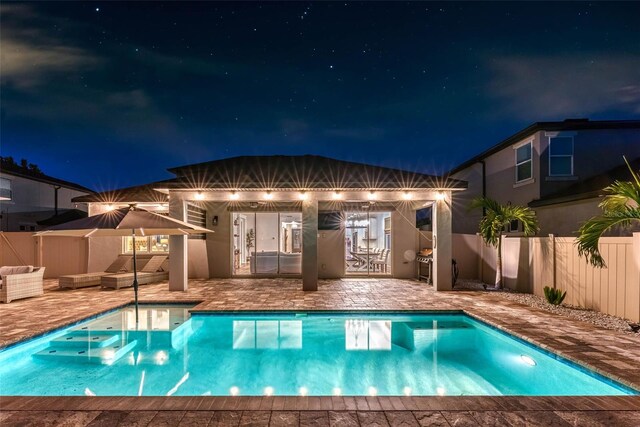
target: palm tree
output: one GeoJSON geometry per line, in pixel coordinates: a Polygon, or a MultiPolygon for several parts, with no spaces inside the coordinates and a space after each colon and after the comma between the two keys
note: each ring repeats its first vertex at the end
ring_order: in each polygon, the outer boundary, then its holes
{"type": "Polygon", "coordinates": [[[636,222],[640,222],[640,171],[635,173],[627,159],[623,157],[632,177],[632,181],[617,181],[603,189],[606,194],[599,206],[603,211],[602,215],[591,218],[580,227],[579,236],[576,243],[579,255],[586,257],[587,261],[594,266],[602,268],[607,266],[599,250],[598,243],[603,234],[612,228],[618,226],[630,226],[636,222]]]}
{"type": "Polygon", "coordinates": [[[482,208],[485,213],[479,224],[479,231],[485,243],[497,248],[496,271],[495,287],[498,289],[503,289],[502,264],[502,241],[501,236],[504,228],[513,221],[518,220],[523,224],[523,231],[525,236],[530,236],[535,234],[538,230],[537,220],[534,211],[527,207],[512,205],[501,205],[497,201],[484,197],[474,199],[471,203],[470,209],[482,208]]]}

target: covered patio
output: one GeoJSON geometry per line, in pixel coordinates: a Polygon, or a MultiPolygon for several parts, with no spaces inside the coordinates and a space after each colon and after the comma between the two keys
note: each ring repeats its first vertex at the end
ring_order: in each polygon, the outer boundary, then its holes
{"type": "MultiPolygon", "coordinates": [[[[135,205],[210,229],[216,232],[196,242],[184,236],[158,236],[154,241],[166,242],[163,247],[154,246],[153,250],[165,250],[169,255],[169,290],[186,291],[192,278],[301,278],[302,290],[317,291],[319,280],[349,277],[389,277],[401,279],[415,278],[418,274],[417,252],[427,247],[432,250],[433,267],[429,277],[435,290],[450,290],[452,286],[451,266],[452,252],[451,210],[454,194],[466,188],[466,182],[409,171],[314,156],[242,156],[169,169],[175,178],[142,186],[76,198],[76,202],[88,203],[90,216],[123,206],[135,205]],[[416,228],[416,211],[429,209],[429,231],[424,233],[416,228]]],[[[117,256],[128,244],[90,242],[88,269],[102,271],[104,260],[117,256]]]]}

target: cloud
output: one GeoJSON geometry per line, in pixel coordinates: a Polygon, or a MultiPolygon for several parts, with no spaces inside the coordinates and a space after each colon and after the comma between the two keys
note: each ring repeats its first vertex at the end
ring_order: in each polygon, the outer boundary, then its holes
{"type": "Polygon", "coordinates": [[[561,55],[530,57],[506,57],[494,59],[489,67],[493,77],[487,87],[490,96],[502,102],[499,114],[532,120],[555,119],[570,117],[587,117],[593,114],[614,111],[640,114],[640,56],[626,55],[589,56],[585,54],[579,55],[561,55]]]}
{"type": "Polygon", "coordinates": [[[23,22],[33,22],[45,19],[34,13],[28,6],[12,4],[0,6],[0,13],[3,17],[3,23],[1,32],[2,46],[0,53],[0,62],[2,69],[2,85],[11,84],[18,88],[27,89],[46,83],[52,73],[63,73],[97,66],[101,63],[100,59],[83,49],[68,45],[56,38],[46,34],[32,27],[22,27],[23,22]]]}

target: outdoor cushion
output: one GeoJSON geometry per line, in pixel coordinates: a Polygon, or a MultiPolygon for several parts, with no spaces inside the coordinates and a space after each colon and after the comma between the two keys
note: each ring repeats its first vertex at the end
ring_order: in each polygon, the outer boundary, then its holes
{"type": "Polygon", "coordinates": [[[19,274],[24,274],[33,272],[34,268],[31,264],[27,266],[6,266],[0,267],[0,276],[3,276],[19,274]]]}

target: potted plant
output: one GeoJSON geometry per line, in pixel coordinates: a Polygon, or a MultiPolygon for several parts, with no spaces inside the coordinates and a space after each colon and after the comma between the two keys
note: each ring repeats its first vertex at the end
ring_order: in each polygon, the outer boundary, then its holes
{"type": "Polygon", "coordinates": [[[251,249],[251,248],[255,246],[255,231],[251,228],[246,234],[246,244],[247,252],[250,257],[251,249]]]}

